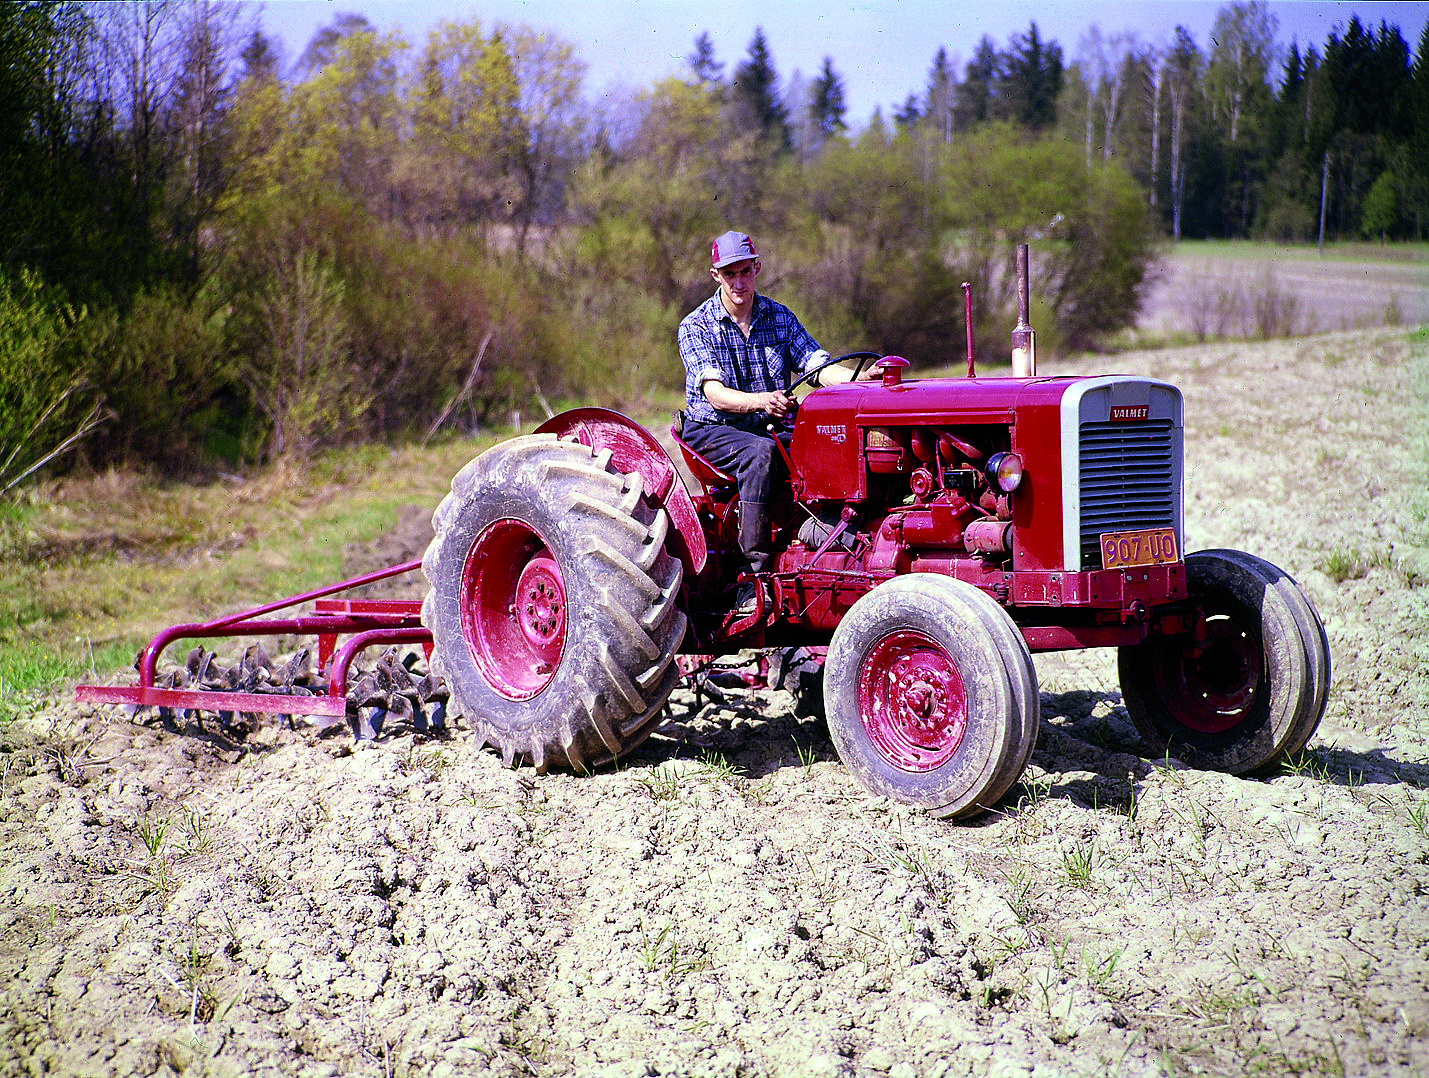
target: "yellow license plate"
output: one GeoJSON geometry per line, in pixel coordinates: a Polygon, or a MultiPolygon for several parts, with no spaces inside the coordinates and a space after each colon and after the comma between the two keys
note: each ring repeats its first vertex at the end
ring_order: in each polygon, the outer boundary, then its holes
{"type": "Polygon", "coordinates": [[[1100,537],[1103,564],[1104,568],[1133,567],[1168,563],[1180,560],[1173,528],[1156,528],[1123,532],[1103,533],[1100,537]]]}

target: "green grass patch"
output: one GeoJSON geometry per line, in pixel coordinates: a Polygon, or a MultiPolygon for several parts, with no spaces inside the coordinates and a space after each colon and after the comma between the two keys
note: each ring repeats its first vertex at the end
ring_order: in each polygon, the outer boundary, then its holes
{"type": "MultiPolygon", "coordinates": [[[[127,669],[149,638],[170,624],[207,620],[337,582],[348,576],[345,547],[374,541],[394,526],[403,505],[434,509],[449,489],[451,478],[467,461],[496,442],[525,431],[493,430],[475,438],[448,437],[425,447],[367,446],[326,454],[301,473],[279,467],[257,472],[240,481],[220,480],[201,485],[169,483],[153,476],[114,473],[32,487],[21,500],[0,505],[0,673],[7,701],[82,677],[107,681],[127,669]]],[[[652,396],[643,423],[657,432],[679,400],[674,393],[652,396]]],[[[223,643],[212,639],[207,645],[222,653],[223,643]]]]}
{"type": "Polygon", "coordinates": [[[1399,576],[1408,587],[1417,587],[1425,583],[1419,568],[1404,559],[1395,557],[1390,550],[1380,549],[1366,551],[1356,547],[1334,547],[1324,553],[1318,563],[1318,568],[1336,584],[1363,578],[1375,570],[1387,570],[1399,576]]]}
{"type": "Polygon", "coordinates": [[[45,688],[58,681],[80,677],[92,672],[108,670],[131,661],[134,655],[111,644],[97,649],[81,646],[67,652],[48,651],[41,649],[8,649],[0,655],[0,681],[6,692],[27,693],[45,688]]]}
{"type": "Polygon", "coordinates": [[[1418,242],[1385,244],[1361,242],[1335,242],[1326,244],[1322,250],[1314,243],[1293,244],[1269,241],[1223,240],[1183,240],[1167,249],[1171,258],[1202,258],[1263,260],[1269,258],[1292,260],[1314,259],[1328,261],[1383,263],[1429,262],[1429,243],[1418,242]]]}
{"type": "Polygon", "coordinates": [[[371,447],[326,457],[301,475],[277,469],[257,473],[243,482],[219,481],[204,485],[169,484],[148,476],[111,474],[34,488],[0,515],[0,652],[6,664],[0,670],[11,692],[45,687],[92,671],[102,679],[129,665],[146,640],[170,623],[206,620],[344,579],[345,545],[373,541],[393,526],[401,505],[436,506],[459,467],[507,432],[475,440],[451,440],[420,450],[371,447]]]}
{"type": "Polygon", "coordinates": [[[51,651],[41,648],[6,648],[0,652],[0,731],[20,716],[36,707],[42,694],[57,684],[110,671],[123,666],[133,659],[133,652],[127,652],[122,646],[111,645],[93,650],[85,646],[66,651],[51,651]]]}

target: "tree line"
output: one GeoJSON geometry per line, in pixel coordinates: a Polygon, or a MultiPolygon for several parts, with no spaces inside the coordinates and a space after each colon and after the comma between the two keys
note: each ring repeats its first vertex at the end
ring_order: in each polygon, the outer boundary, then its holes
{"type": "Polygon", "coordinates": [[[1155,46],[1091,30],[1072,59],[1032,25],[1001,48],[985,37],[963,69],[938,49],[924,90],[854,131],[832,56],[811,79],[781,76],[762,30],[735,64],[720,61],[706,33],[694,41],[683,72],[620,100],[589,101],[577,48],[550,31],[470,20],[439,24],[420,42],[339,14],[289,66],[243,6],[216,0],[83,4],[34,0],[0,7],[0,490],[63,462],[144,464],[174,471],[306,455],[325,445],[372,439],[430,438],[571,398],[622,405],[681,380],[673,327],[711,289],[702,256],[709,237],[733,225],[755,232],[766,244],[764,288],[793,303],[826,348],[901,351],[920,363],[947,363],[962,350],[962,282],[974,285],[979,345],[1004,350],[1011,313],[1006,277],[1013,243],[1032,242],[1038,265],[1034,299],[1047,345],[1090,348],[1133,322],[1160,243],[1168,236],[1424,237],[1429,231],[1427,26],[1414,60],[1397,28],[1350,25],[1317,48],[1280,53],[1263,3],[1223,8],[1205,53],[1184,29],[1155,46]]]}

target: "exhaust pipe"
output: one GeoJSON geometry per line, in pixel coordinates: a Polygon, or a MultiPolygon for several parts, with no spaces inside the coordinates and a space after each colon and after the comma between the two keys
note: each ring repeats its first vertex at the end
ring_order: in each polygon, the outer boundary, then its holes
{"type": "Polygon", "coordinates": [[[1012,373],[1014,377],[1034,377],[1036,373],[1035,334],[1029,323],[1028,244],[1020,244],[1016,246],[1015,259],[1017,323],[1011,334],[1012,373]]]}

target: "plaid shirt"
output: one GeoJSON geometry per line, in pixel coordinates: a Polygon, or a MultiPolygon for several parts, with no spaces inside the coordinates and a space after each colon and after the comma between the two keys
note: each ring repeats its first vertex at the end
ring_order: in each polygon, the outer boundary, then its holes
{"type": "Polygon", "coordinates": [[[679,327],[678,343],[686,374],[686,418],[706,423],[728,423],[749,417],[735,417],[714,409],[701,388],[707,379],[716,379],[731,389],[755,393],[786,389],[791,372],[803,372],[812,356],[824,353],[787,307],[761,294],[755,294],[750,334],[747,342],[717,293],[684,318],[679,327]]]}

